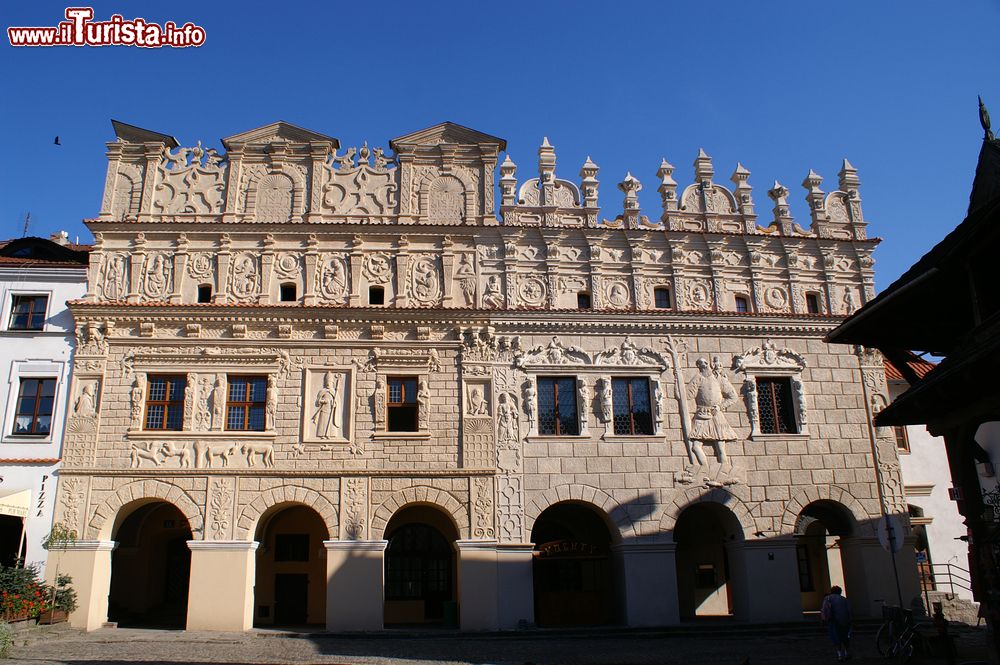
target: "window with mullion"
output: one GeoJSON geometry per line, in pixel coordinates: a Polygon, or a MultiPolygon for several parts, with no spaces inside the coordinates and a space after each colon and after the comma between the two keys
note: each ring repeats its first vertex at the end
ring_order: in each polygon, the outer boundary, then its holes
{"type": "Polygon", "coordinates": [[[144,429],[151,430],[181,430],[183,426],[184,395],[186,384],[186,376],[149,376],[147,382],[146,416],[144,429]]]}
{"type": "Polygon", "coordinates": [[[47,296],[41,295],[14,295],[12,301],[11,317],[9,324],[9,330],[42,330],[45,318],[47,305],[47,296]]]}
{"type": "Polygon", "coordinates": [[[756,379],[757,389],[758,412],[760,423],[760,431],[764,434],[776,434],[799,433],[793,409],[791,383],[789,378],[758,378],[756,379]]]}
{"type": "Polygon", "coordinates": [[[387,431],[412,432],[419,431],[419,420],[418,415],[419,406],[417,398],[418,386],[418,379],[414,377],[389,377],[387,384],[387,431]]]}
{"type": "Polygon", "coordinates": [[[616,378],[612,380],[613,417],[614,433],[618,435],[653,435],[653,430],[648,378],[639,377],[637,378],[616,378]]]}
{"type": "Polygon", "coordinates": [[[575,377],[540,377],[538,381],[539,435],[555,435],[574,436],[579,434],[579,421],[577,408],[576,381],[575,377]]]}
{"type": "Polygon", "coordinates": [[[16,411],[12,434],[17,435],[44,436],[50,434],[54,402],[56,378],[21,378],[20,383],[16,411]]]}
{"type": "Polygon", "coordinates": [[[226,424],[226,430],[264,431],[266,424],[265,420],[267,381],[266,377],[260,376],[227,376],[228,386],[228,394],[226,424]]]}

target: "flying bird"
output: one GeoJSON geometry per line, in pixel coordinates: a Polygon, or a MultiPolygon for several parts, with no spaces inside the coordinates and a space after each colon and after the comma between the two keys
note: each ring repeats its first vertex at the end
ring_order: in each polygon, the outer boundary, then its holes
{"type": "Polygon", "coordinates": [[[59,136],[57,135],[54,140],[54,145],[62,146],[61,145],[61,144],[59,136]]]}

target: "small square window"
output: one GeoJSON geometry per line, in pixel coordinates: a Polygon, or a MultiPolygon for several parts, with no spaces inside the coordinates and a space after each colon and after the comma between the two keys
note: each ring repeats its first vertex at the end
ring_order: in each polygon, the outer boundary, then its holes
{"type": "Polygon", "coordinates": [[[385,291],[383,286],[371,286],[369,289],[369,297],[368,301],[369,305],[385,305],[385,291]]]}
{"type": "Polygon", "coordinates": [[[42,330],[45,321],[48,296],[43,295],[14,295],[12,299],[12,308],[8,330],[42,330]]]}
{"type": "Polygon", "coordinates": [[[818,294],[814,293],[806,293],[805,298],[808,314],[820,314],[820,303],[818,294]]]}
{"type": "Polygon", "coordinates": [[[736,312],[741,313],[748,313],[750,310],[749,304],[749,300],[747,297],[738,295],[734,297],[735,304],[735,308],[736,312]]]}
{"type": "Polygon", "coordinates": [[[228,392],[226,430],[259,431],[264,431],[266,424],[265,416],[267,393],[267,378],[260,376],[229,376],[228,381],[228,392]]]}
{"type": "Polygon", "coordinates": [[[145,430],[181,430],[183,426],[184,396],[186,384],[186,376],[149,376],[147,384],[145,430]]]}
{"type": "Polygon", "coordinates": [[[579,434],[579,422],[577,406],[576,381],[575,377],[539,377],[538,382],[538,407],[539,414],[538,431],[539,435],[555,435],[574,436],[579,434]]]}
{"type": "Polygon", "coordinates": [[[280,302],[295,302],[297,299],[297,289],[295,283],[285,283],[280,285],[280,302]]]}
{"type": "Polygon", "coordinates": [[[613,378],[612,383],[613,413],[614,434],[619,435],[653,435],[653,429],[649,382],[648,378],[613,378]]]}
{"type": "Polygon", "coordinates": [[[665,287],[658,287],[654,289],[654,306],[658,309],[671,309],[672,305],[671,292],[669,288],[665,287]]]}
{"type": "Polygon", "coordinates": [[[389,377],[387,383],[387,431],[394,432],[413,432],[418,431],[418,415],[419,406],[417,398],[418,384],[418,379],[414,377],[389,377]]]}
{"type": "Polygon", "coordinates": [[[592,305],[591,300],[591,295],[586,292],[581,292],[577,294],[577,309],[591,309],[592,305]]]}
{"type": "Polygon", "coordinates": [[[40,436],[48,436],[51,429],[56,382],[56,378],[21,378],[16,406],[16,411],[12,434],[17,435],[40,436]]]}
{"type": "Polygon", "coordinates": [[[211,285],[203,284],[198,287],[197,300],[198,303],[211,303],[212,299],[212,289],[211,285]]]}
{"type": "Polygon", "coordinates": [[[798,433],[798,428],[794,412],[791,383],[791,379],[787,377],[768,378],[756,377],[758,411],[761,434],[777,434],[798,433]]]}

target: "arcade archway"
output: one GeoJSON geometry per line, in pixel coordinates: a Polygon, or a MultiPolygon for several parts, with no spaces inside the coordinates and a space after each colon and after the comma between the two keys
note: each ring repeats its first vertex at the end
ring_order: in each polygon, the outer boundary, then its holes
{"type": "Polygon", "coordinates": [[[260,544],[257,551],[254,596],[255,624],[289,626],[324,625],[326,618],[326,553],[323,542],[329,539],[328,530],[321,516],[310,507],[296,504],[283,504],[265,512],[258,524],[255,538],[260,544]]]}
{"type": "Polygon", "coordinates": [[[188,521],[177,507],[169,503],[157,500],[121,509],[112,537],[118,544],[113,553],[108,618],[120,626],[153,627],[157,628],[184,629],[186,624],[191,555],[187,543],[193,536],[188,521]]]}
{"type": "Polygon", "coordinates": [[[676,545],[676,558],[679,612],[682,621],[706,617],[740,617],[746,607],[743,556],[743,529],[735,515],[723,505],[710,502],[694,503],[685,508],[678,517],[673,534],[676,545]]]}
{"type": "Polygon", "coordinates": [[[612,536],[603,518],[594,508],[580,503],[564,502],[552,505],[541,513],[534,523],[531,536],[535,546],[533,565],[533,579],[536,623],[541,626],[578,626],[610,624],[619,618],[611,553],[612,536]]]}
{"type": "Polygon", "coordinates": [[[799,581],[803,612],[819,612],[823,598],[834,584],[844,589],[845,595],[849,595],[848,585],[849,575],[845,574],[847,567],[842,556],[842,540],[850,537],[854,531],[849,511],[843,506],[831,500],[819,500],[811,503],[804,507],[797,517],[795,527],[796,549],[799,581]]]}
{"type": "Polygon", "coordinates": [[[449,626],[458,626],[455,542],[459,532],[447,514],[432,505],[418,504],[404,507],[394,514],[386,526],[385,537],[388,542],[385,554],[385,592],[384,621],[387,626],[435,624],[449,626]]]}

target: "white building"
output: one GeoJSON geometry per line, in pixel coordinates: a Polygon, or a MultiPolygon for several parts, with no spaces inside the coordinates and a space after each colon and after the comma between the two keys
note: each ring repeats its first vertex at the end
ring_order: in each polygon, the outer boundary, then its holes
{"type": "Polygon", "coordinates": [[[6,396],[0,403],[2,414],[0,437],[0,564],[9,565],[21,557],[28,563],[44,563],[47,554],[41,544],[51,527],[56,485],[55,472],[59,465],[71,359],[74,343],[72,316],[66,306],[67,300],[78,298],[85,293],[89,247],[69,244],[64,233],[53,236],[53,240],[31,237],[8,241],[0,245],[0,284],[2,299],[0,362],[6,383],[6,396]]]}

